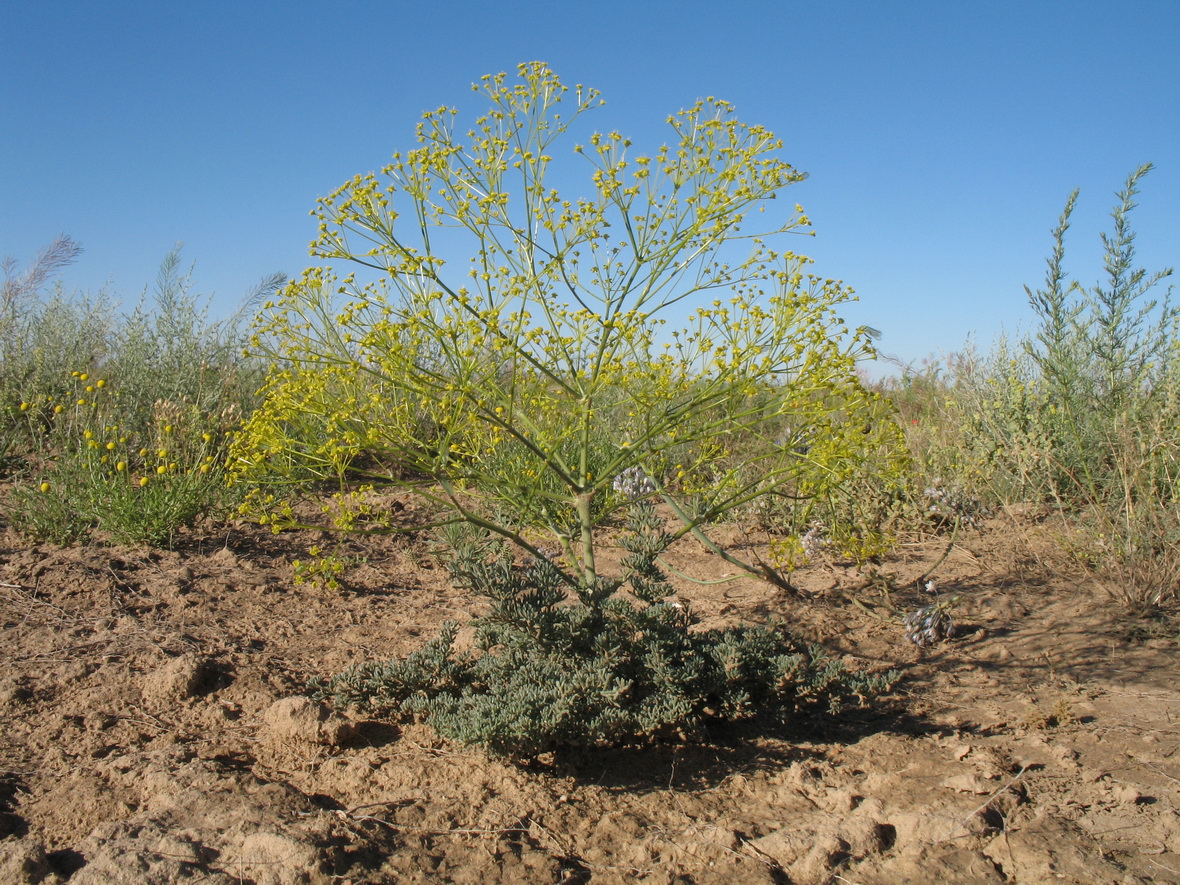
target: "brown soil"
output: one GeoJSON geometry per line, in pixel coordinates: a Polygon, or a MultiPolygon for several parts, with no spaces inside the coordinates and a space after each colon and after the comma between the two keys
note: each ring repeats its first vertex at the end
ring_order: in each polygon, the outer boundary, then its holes
{"type": "MultiPolygon", "coordinates": [[[[209,527],[182,538],[176,550],[32,545],[10,532],[0,544],[0,883],[137,883],[675,883],[1180,883],[1180,689],[1174,628],[1130,621],[1094,588],[1049,567],[1050,528],[1005,518],[967,537],[935,575],[942,596],[958,596],[954,639],[924,652],[905,641],[901,627],[848,603],[859,576],[839,567],[816,568],[799,576],[809,597],[795,600],[751,579],[680,589],[707,626],[781,618],[859,666],[901,668],[905,676],[894,698],[874,709],[777,728],[717,728],[704,743],[553,756],[524,767],[440,739],[424,726],[371,721],[320,708],[302,696],[307,678],[337,672],[356,660],[403,655],[434,635],[440,623],[480,612],[481,602],[454,588],[414,536],[345,541],[345,554],[360,556],[337,591],[295,585],[291,562],[328,537],[312,532],[276,535],[242,524],[209,527]]],[[[880,569],[903,588],[940,555],[943,539],[913,542],[880,569]]],[[[673,550],[676,568],[701,577],[722,577],[726,564],[684,545],[673,550]]],[[[892,600],[909,609],[930,600],[901,589],[892,600]]],[[[856,591],[871,610],[883,597],[872,586],[856,591]]]]}

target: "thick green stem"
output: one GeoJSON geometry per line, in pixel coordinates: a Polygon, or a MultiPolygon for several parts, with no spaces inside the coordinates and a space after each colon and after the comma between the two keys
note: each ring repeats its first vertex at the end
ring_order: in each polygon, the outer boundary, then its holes
{"type": "Polygon", "coordinates": [[[592,493],[586,492],[578,496],[576,503],[576,512],[579,525],[582,556],[582,574],[583,594],[589,596],[593,591],[597,579],[595,559],[595,551],[593,533],[593,521],[591,513],[592,493]]]}

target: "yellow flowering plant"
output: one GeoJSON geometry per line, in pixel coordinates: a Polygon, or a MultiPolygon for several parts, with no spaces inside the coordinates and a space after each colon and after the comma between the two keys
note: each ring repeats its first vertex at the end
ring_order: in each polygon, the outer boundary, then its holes
{"type": "MultiPolygon", "coordinates": [[[[319,202],[313,256],[356,268],[344,277],[328,266],[310,268],[263,307],[251,348],[273,361],[262,405],[249,420],[230,453],[234,471],[262,487],[324,478],[396,481],[440,506],[441,520],[469,523],[537,556],[559,549],[563,580],[587,601],[601,585],[594,529],[638,499],[660,500],[672,515],[674,537],[692,536],[743,569],[783,584],[773,567],[741,560],[709,539],[708,525],[776,489],[807,497],[832,496],[865,466],[863,427],[877,408],[854,369],[872,351],[868,331],[848,329],[836,312],[853,294],[842,283],[807,273],[808,259],[770,244],[811,227],[801,208],[775,219],[776,197],[805,176],[778,157],[782,142],[762,127],[740,123],[727,102],[707,98],[668,119],[670,143],[639,155],[620,133],[593,134],[566,155],[588,171],[587,197],[565,198],[554,185],[557,148],[580,130],[582,116],[602,103],[592,88],[567,89],[543,63],[521,65],[518,80],[489,75],[474,87],[490,105],[464,134],[451,107],[426,113],[417,130],[418,145],[375,174],[359,175],[319,202]]],[[[263,490],[253,503],[276,528],[293,512],[263,490]]]]}
{"type": "Polygon", "coordinates": [[[117,423],[119,387],[81,370],[70,375],[74,388],[66,405],[59,409],[47,400],[23,411],[42,425],[37,431],[48,441],[48,448],[30,468],[35,481],[12,488],[8,512],[15,526],[30,536],[65,544],[89,538],[98,530],[115,542],[169,544],[180,527],[190,525],[203,514],[224,507],[231,492],[226,486],[224,437],[202,431],[204,416],[194,405],[158,400],[148,425],[138,431],[117,423]]]}

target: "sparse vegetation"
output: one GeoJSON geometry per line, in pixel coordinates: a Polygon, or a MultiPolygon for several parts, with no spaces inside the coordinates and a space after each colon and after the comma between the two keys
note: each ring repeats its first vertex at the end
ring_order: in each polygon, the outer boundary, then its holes
{"type": "Polygon", "coordinates": [[[894,391],[909,421],[907,430],[916,462],[927,476],[947,476],[965,493],[994,505],[1030,501],[1048,505],[1068,520],[1067,541],[1077,560],[1131,610],[1142,612],[1175,601],[1180,593],[1180,387],[1180,309],[1170,300],[1171,288],[1155,299],[1151,291],[1173,273],[1171,268],[1152,273],[1136,265],[1131,215],[1141,180],[1152,168],[1146,164],[1129,175],[1112,212],[1113,230],[1101,236],[1105,279],[1089,288],[1069,279],[1064,268],[1065,236],[1079,193],[1071,194],[1054,233],[1044,287],[1026,290],[1038,326],[1024,339],[1000,339],[989,354],[960,354],[944,372],[936,367],[903,376],[894,391]]]}
{"type": "MultiPolygon", "coordinates": [[[[323,697],[404,717],[425,716],[442,735],[524,757],[558,746],[643,743],[700,729],[707,721],[789,716],[801,707],[873,698],[895,678],[847,671],[778,626],[703,628],[674,595],[664,554],[679,540],[693,540],[738,571],[798,599],[792,573],[819,565],[867,566],[900,633],[924,649],[954,638],[950,599],[936,596],[909,613],[892,606],[890,581],[873,570],[907,532],[942,533],[947,550],[1002,506],[1028,501],[1061,517],[1061,547],[1132,611],[1157,616],[1180,595],[1180,310],[1156,290],[1173,271],[1138,268],[1130,219],[1148,164],[1128,176],[1103,237],[1104,279],[1084,287],[1065,273],[1065,238],[1079,194],[1071,194],[1055,229],[1044,285],[1026,290],[1036,329],[874,387],[857,376],[858,363],[873,352],[871,329],[847,330],[838,312],[853,294],[838,281],[809,274],[807,259],[779,244],[810,226],[802,207],[754,232],[746,227],[801,175],[780,159],[773,134],[737,121],[729,104],[709,98],[669,119],[672,144],[638,156],[621,134],[593,135],[557,154],[600,100],[592,89],[566,89],[541,63],[478,85],[490,108],[462,134],[450,108],[425,115],[416,146],[377,175],[358,176],[320,203],[317,257],[356,268],[314,267],[289,284],[264,279],[253,332],[207,318],[175,251],[164,260],[153,293],[123,315],[109,294],[71,295],[51,280],[81,252],[70,238],[57,239],[25,269],[6,259],[0,299],[0,453],[11,484],[4,503],[9,523],[30,538],[62,544],[98,541],[166,546],[195,521],[237,505],[278,532],[312,523],[323,529],[383,533],[406,529],[370,495],[393,488],[419,496],[456,581],[492,605],[470,624],[470,647],[453,624],[408,658],[363,662],[318,683],[323,697]],[[587,163],[589,196],[566,200],[546,182],[562,158],[587,163]],[[718,532],[735,526],[759,544],[722,544],[718,532]],[[298,506],[301,496],[322,502],[319,522],[298,506]]],[[[350,561],[316,543],[290,565],[299,589],[341,592],[350,561]]],[[[928,572],[915,592],[938,594],[928,572]]]]}
{"type": "MultiPolygon", "coordinates": [[[[212,323],[180,268],[179,250],[164,258],[152,299],[146,293],[132,313],[122,316],[109,292],[93,297],[68,293],[61,286],[45,291],[55,272],[78,257],[82,248],[64,236],[52,244],[22,273],[14,259],[5,261],[0,322],[0,412],[4,461],[15,481],[5,504],[10,522],[30,537],[65,544],[91,539],[96,531],[118,543],[170,544],[177,530],[210,513],[225,512],[235,504],[236,490],[227,486],[225,450],[230,436],[253,407],[253,390],[262,381],[256,365],[242,358],[243,339],[234,319],[212,323]]],[[[281,280],[273,277],[262,282],[260,292],[271,291],[281,280]]]]}

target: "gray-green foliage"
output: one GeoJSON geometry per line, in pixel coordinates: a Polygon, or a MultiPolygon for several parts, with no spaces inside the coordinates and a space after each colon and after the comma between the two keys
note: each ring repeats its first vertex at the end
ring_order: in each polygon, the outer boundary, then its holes
{"type": "Polygon", "coordinates": [[[28,438],[29,424],[20,413],[19,404],[52,398],[60,402],[71,391],[71,370],[98,364],[109,354],[111,333],[115,325],[114,302],[104,290],[95,296],[71,295],[60,283],[50,286],[54,276],[77,259],[82,247],[64,235],[42,250],[27,267],[22,268],[14,257],[6,257],[0,264],[3,281],[0,285],[0,456],[37,442],[28,438]]]}
{"type": "Polygon", "coordinates": [[[437,639],[403,660],[363,663],[315,686],[318,692],[341,703],[406,716],[421,715],[442,735],[502,754],[527,757],[556,748],[628,744],[693,733],[710,720],[741,720],[765,713],[782,719],[813,705],[833,713],[849,700],[860,701],[889,689],[898,674],[851,673],[820,649],[800,642],[781,627],[739,627],[698,631],[688,606],[669,597],[671,590],[655,559],[670,541],[649,503],[633,505],[629,532],[623,540],[626,581],[601,579],[597,587],[581,589],[578,600],[566,601],[566,588],[554,563],[539,557],[526,566],[513,565],[504,544],[482,540],[455,546],[450,567],[459,580],[492,602],[492,612],[474,621],[475,642],[471,648],[458,647],[459,626],[448,624],[437,639]]]}
{"type": "MultiPolygon", "coordinates": [[[[241,357],[245,338],[239,324],[242,313],[221,321],[209,320],[207,301],[191,291],[191,272],[182,272],[179,246],[164,258],[150,299],[146,290],[137,307],[119,324],[112,337],[112,357],[105,371],[121,380],[119,409],[123,423],[136,428],[150,424],[160,403],[183,403],[214,419],[224,430],[236,425],[252,409],[254,392],[261,383],[262,369],[241,357]]],[[[277,275],[265,278],[247,301],[247,307],[282,284],[283,278],[277,275]]]]}
{"type": "MultiPolygon", "coordinates": [[[[105,289],[95,296],[66,290],[60,283],[49,288],[53,276],[78,258],[82,248],[68,237],[60,237],[39,253],[29,266],[22,269],[15,259],[6,258],[0,265],[0,397],[5,441],[38,450],[44,447],[44,439],[18,437],[36,432],[37,424],[20,415],[20,403],[33,404],[37,412],[69,400],[73,385],[72,371],[87,371],[117,383],[119,391],[117,409],[107,417],[134,433],[150,425],[160,404],[184,404],[195,408],[228,430],[252,408],[252,396],[261,382],[261,369],[241,356],[244,339],[237,316],[218,322],[208,318],[208,301],[191,291],[191,275],[181,272],[179,246],[163,259],[153,293],[145,292],[132,313],[120,315],[117,302],[105,289]]],[[[280,274],[264,278],[242,310],[253,309],[254,301],[273,292],[285,280],[280,274]]]]}
{"type": "MultiPolygon", "coordinates": [[[[199,297],[191,292],[189,275],[181,273],[178,248],[163,260],[153,297],[146,292],[133,312],[123,316],[105,291],[96,298],[68,292],[61,286],[45,291],[54,274],[78,257],[81,248],[64,236],[42,251],[27,269],[21,270],[13,259],[4,261],[0,303],[0,454],[27,476],[6,495],[6,516],[15,527],[32,537],[64,544],[90,538],[96,530],[116,542],[162,544],[170,542],[178,529],[234,502],[222,471],[227,434],[249,410],[261,375],[241,354],[243,342],[236,320],[211,322],[199,297]]],[[[258,295],[269,294],[283,280],[276,276],[263,280],[258,295]]]]}
{"type": "Polygon", "coordinates": [[[1153,168],[1149,163],[1130,174],[1112,213],[1113,230],[1101,235],[1105,278],[1089,288],[1068,281],[1063,267],[1064,237],[1079,192],[1071,193],[1054,234],[1054,247],[1043,290],[1026,289],[1040,326],[1025,348],[1037,367],[1047,403],[1047,426],[1054,448],[1059,493],[1097,500],[1120,491],[1121,482],[1112,469],[1111,448],[1123,446],[1127,433],[1134,434],[1168,393],[1165,383],[1170,371],[1179,309],[1170,302],[1170,287],[1161,300],[1149,297],[1152,289],[1172,273],[1172,267],[1153,273],[1135,266],[1134,234],[1129,221],[1140,179],[1153,168]]]}
{"type": "Polygon", "coordinates": [[[1112,213],[1112,231],[1102,234],[1104,277],[1089,288],[1070,278],[1064,266],[1064,239],[1079,194],[1071,194],[1053,234],[1054,246],[1042,289],[1025,288],[1038,323],[1032,335],[1012,344],[1003,339],[986,357],[961,364],[953,381],[953,408],[963,423],[962,451],[977,488],[981,480],[1002,498],[1030,497],[1053,501],[1072,514],[1088,539],[1074,542],[1083,561],[1096,568],[1116,594],[1135,606],[1154,605],[1180,592],[1180,398],[1180,307],[1172,303],[1170,288],[1157,298],[1152,291],[1173,272],[1170,267],[1153,273],[1137,266],[1130,216],[1141,179],[1152,169],[1149,163],[1129,174],[1112,213]]]}

